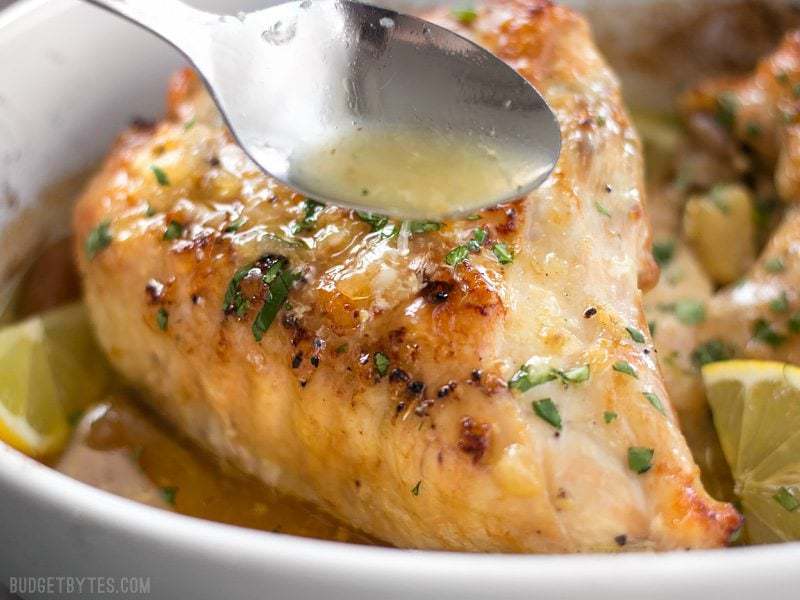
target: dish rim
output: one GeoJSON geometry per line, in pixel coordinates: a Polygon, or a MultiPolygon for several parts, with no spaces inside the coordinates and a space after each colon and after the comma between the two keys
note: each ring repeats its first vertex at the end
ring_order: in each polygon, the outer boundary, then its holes
{"type": "MultiPolygon", "coordinates": [[[[602,587],[619,586],[620,573],[636,571],[637,579],[648,576],[650,583],[679,578],[683,585],[704,581],[742,581],[742,576],[758,572],[765,576],[795,569],[800,550],[800,542],[692,551],[536,555],[452,552],[432,550],[409,550],[342,543],[262,531],[209,521],[156,508],[112,494],[71,478],[0,443],[0,482],[65,517],[80,512],[81,521],[144,539],[156,544],[180,547],[188,554],[196,553],[233,556],[240,562],[295,570],[302,568],[332,577],[355,573],[374,582],[413,577],[417,585],[438,585],[444,578],[458,577],[460,584],[482,586],[487,585],[487,575],[510,578],[518,585],[555,586],[580,574],[580,580],[602,587]]],[[[49,0],[22,0],[0,11],[0,32],[15,26],[32,26],[74,6],[69,3],[53,3],[49,0]]]]}

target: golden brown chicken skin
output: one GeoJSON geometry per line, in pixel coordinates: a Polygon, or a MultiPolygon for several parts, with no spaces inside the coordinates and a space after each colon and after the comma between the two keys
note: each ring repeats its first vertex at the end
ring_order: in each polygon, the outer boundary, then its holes
{"type": "Polygon", "coordinates": [[[716,547],[724,544],[741,523],[735,509],[706,495],[665,393],[642,311],[640,285],[650,286],[658,274],[649,254],[649,230],[643,206],[641,149],[621,102],[617,81],[595,49],[587,24],[573,12],[539,0],[490,2],[470,24],[456,23],[444,12],[433,18],[483,43],[540,88],[560,118],[564,146],[559,166],[547,183],[527,198],[460,221],[402,224],[317,203],[295,194],[260,172],[233,142],[192,73],[180,73],[169,90],[169,117],[157,127],[127,131],[75,210],[76,247],[88,303],[102,345],[120,372],[147,391],[150,403],[181,430],[222,458],[288,493],[313,502],[353,526],[396,546],[474,551],[553,552],[716,547]]]}
{"type": "Polygon", "coordinates": [[[681,101],[681,108],[696,136],[706,147],[726,159],[740,174],[749,171],[760,171],[774,178],[774,183],[781,198],[788,203],[800,201],[800,31],[787,33],[778,49],[760,61],[753,73],[742,77],[717,79],[706,82],[685,94],[681,101]]]}

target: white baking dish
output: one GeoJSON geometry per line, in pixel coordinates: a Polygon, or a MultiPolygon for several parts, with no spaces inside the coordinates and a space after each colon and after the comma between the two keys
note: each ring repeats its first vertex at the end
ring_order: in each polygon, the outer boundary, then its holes
{"type": "MultiPolygon", "coordinates": [[[[247,530],[194,519],[151,508],[99,491],[52,471],[0,444],[0,582],[27,576],[150,577],[150,597],[167,599],[280,598],[464,600],[469,598],[668,599],[743,599],[795,597],[800,586],[800,543],[691,553],[563,556],[515,556],[422,552],[352,546],[247,530]]],[[[134,116],[154,117],[161,114],[166,78],[182,61],[164,44],[98,10],[71,0],[26,0],[0,14],[0,300],[40,246],[65,234],[69,207],[41,201],[47,185],[90,167],[101,157],[118,131],[134,116]]],[[[687,58],[697,51],[688,45],[672,49],[656,70],[635,58],[655,51],[650,47],[670,23],[677,30],[696,22],[706,5],[695,1],[671,2],[667,8],[653,8],[641,0],[584,2],[598,26],[598,39],[620,66],[634,100],[658,107],[670,94],[677,73],[686,78],[715,67],[714,41],[698,69],[689,69],[687,58]]],[[[271,2],[246,0],[206,1],[204,6],[230,12],[271,2]]],[[[744,67],[765,44],[756,31],[743,45],[739,56],[744,67]]],[[[733,66],[725,48],[719,47],[717,63],[733,66]]],[[[744,8],[737,18],[747,27],[748,14],[744,8]]]]}

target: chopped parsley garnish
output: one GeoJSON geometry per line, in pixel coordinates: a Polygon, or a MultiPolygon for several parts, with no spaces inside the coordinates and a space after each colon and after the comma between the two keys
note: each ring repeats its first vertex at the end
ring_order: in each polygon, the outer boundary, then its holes
{"type": "MultiPolygon", "coordinates": [[[[373,232],[384,231],[384,237],[391,237],[399,232],[399,225],[395,224],[392,229],[391,233],[386,232],[387,226],[391,224],[389,217],[380,214],[363,211],[355,211],[358,218],[371,226],[373,232]]],[[[434,221],[412,221],[408,223],[408,229],[411,234],[421,234],[438,231],[442,228],[442,223],[434,221]]]]}
{"type": "Polygon", "coordinates": [[[236,271],[229,284],[223,302],[223,310],[227,313],[231,312],[236,314],[240,318],[244,316],[249,308],[250,304],[243,294],[240,288],[240,283],[249,273],[254,268],[251,264],[236,271]]]}
{"type": "Polygon", "coordinates": [[[618,416],[616,412],[612,411],[604,411],[603,416],[604,421],[607,425],[608,424],[615,420],[618,416]]]}
{"type": "Polygon", "coordinates": [[[242,227],[246,220],[242,217],[240,217],[230,223],[224,228],[223,233],[234,233],[238,231],[242,227]]]}
{"type": "Polygon", "coordinates": [[[342,354],[348,351],[348,345],[347,343],[343,343],[336,348],[335,351],[338,354],[342,354]]]}
{"type": "Polygon", "coordinates": [[[773,497],[774,500],[784,508],[787,512],[793,512],[800,507],[800,501],[791,490],[784,486],[782,486],[773,497]]]}
{"type": "Polygon", "coordinates": [[[543,398],[543,399],[532,402],[532,407],[536,415],[554,427],[558,430],[561,430],[562,426],[561,416],[556,406],[550,398],[543,398]]]}
{"type": "Polygon", "coordinates": [[[638,343],[645,343],[645,337],[641,331],[628,325],[625,329],[633,340],[638,343]]]}
{"type": "Polygon", "coordinates": [[[700,301],[687,299],[683,299],[675,302],[674,313],[680,322],[686,325],[696,325],[705,321],[706,316],[704,304],[700,301]]]}
{"type": "Polygon", "coordinates": [[[545,368],[532,373],[529,365],[523,365],[512,377],[508,384],[510,388],[524,393],[533,387],[555,380],[560,378],[564,384],[575,384],[587,381],[590,377],[590,366],[586,364],[563,371],[552,368],[545,368]]]}
{"type": "Polygon", "coordinates": [[[469,254],[469,250],[467,246],[463,245],[456,247],[447,254],[445,258],[445,262],[450,266],[455,266],[465,260],[469,254]]]}
{"type": "Polygon", "coordinates": [[[145,216],[150,217],[154,216],[156,213],[155,209],[149,202],[146,207],[145,216]]]}
{"type": "Polygon", "coordinates": [[[790,332],[795,333],[800,333],[800,310],[791,316],[788,321],[788,327],[790,332]]]}
{"type": "Polygon", "coordinates": [[[611,214],[605,206],[598,201],[595,201],[594,205],[595,205],[596,210],[602,215],[606,217],[611,217],[611,214]]]}
{"type": "Polygon", "coordinates": [[[771,273],[777,273],[781,272],[785,270],[785,263],[781,257],[774,257],[769,259],[764,262],[764,266],[765,270],[771,273]]]}
{"type": "Polygon", "coordinates": [[[157,312],[156,317],[156,321],[157,325],[161,331],[166,331],[168,325],[169,313],[162,306],[157,312]]]}
{"type": "Polygon", "coordinates": [[[657,327],[657,322],[654,320],[649,320],[648,323],[648,328],[651,336],[655,336],[656,331],[657,327]]]}
{"type": "Polygon", "coordinates": [[[413,234],[418,234],[432,232],[441,230],[442,225],[441,223],[432,221],[413,221],[409,223],[409,231],[413,234]]]}
{"type": "Polygon", "coordinates": [[[473,8],[461,8],[459,9],[453,9],[452,13],[455,19],[459,21],[461,24],[468,25],[472,24],[477,18],[477,11],[473,8]]]}
{"type": "Polygon", "coordinates": [[[590,376],[590,365],[587,364],[569,369],[565,371],[557,371],[558,376],[566,383],[579,383],[587,381],[590,376]]]}
{"type": "Polygon", "coordinates": [[[161,496],[169,505],[175,506],[176,502],[176,496],[179,488],[172,486],[167,486],[160,489],[161,496]]]}
{"type": "Polygon", "coordinates": [[[483,228],[473,230],[473,237],[467,242],[466,246],[470,253],[476,254],[480,252],[483,244],[487,238],[487,233],[483,228]]]}
{"type": "Polygon", "coordinates": [[[473,214],[466,217],[466,220],[471,221],[476,221],[481,219],[482,218],[481,215],[477,214],[473,214]]]}
{"type": "Polygon", "coordinates": [[[772,347],[776,347],[782,344],[786,338],[785,336],[775,331],[767,321],[763,319],[757,319],[753,325],[753,338],[766,344],[772,347]]]}
{"type": "Polygon", "coordinates": [[[695,348],[691,355],[691,361],[698,369],[707,364],[731,359],[734,355],[733,349],[723,341],[718,339],[714,339],[706,342],[695,348]]]}
{"type": "Polygon", "coordinates": [[[76,427],[82,418],[85,413],[83,409],[78,409],[70,412],[67,416],[68,424],[72,427],[76,427]]]}
{"type": "Polygon", "coordinates": [[[184,131],[188,131],[194,127],[196,125],[197,121],[196,117],[192,117],[191,119],[184,124],[184,131]]]}
{"type": "Polygon", "coordinates": [[[744,528],[741,524],[736,530],[732,532],[728,538],[728,545],[732,545],[738,542],[741,538],[744,528]]]}
{"type": "Polygon", "coordinates": [[[509,264],[513,261],[513,255],[506,245],[501,242],[496,242],[492,248],[493,252],[499,263],[504,265],[509,264]]]}
{"type": "Polygon", "coordinates": [[[159,167],[152,164],[150,168],[154,175],[158,184],[163,187],[164,186],[170,186],[170,181],[165,171],[159,167]]]}
{"type": "Polygon", "coordinates": [[[626,361],[619,360],[615,362],[612,367],[614,371],[616,371],[630,376],[635,378],[639,378],[637,373],[632,365],[626,361]]]}
{"type": "Polygon", "coordinates": [[[628,465],[631,470],[639,474],[642,474],[650,470],[652,466],[652,461],[654,454],[654,449],[642,447],[630,447],[628,450],[628,465]]]}
{"type": "Polygon", "coordinates": [[[413,487],[411,490],[411,494],[414,496],[419,496],[421,490],[421,486],[422,482],[420,479],[413,487]]]}
{"type": "Polygon", "coordinates": [[[279,260],[269,266],[265,272],[261,269],[263,274],[262,279],[263,283],[268,284],[272,283],[286,266],[284,262],[279,260]]]}
{"type": "Polygon", "coordinates": [[[267,295],[263,305],[252,325],[252,332],[256,341],[260,342],[280,309],[286,302],[290,290],[295,281],[299,278],[299,274],[290,272],[287,259],[281,256],[269,255],[261,258],[257,261],[236,271],[229,284],[223,302],[223,309],[226,314],[235,314],[240,318],[244,317],[250,306],[250,301],[244,294],[241,288],[242,281],[249,275],[255,276],[260,275],[261,283],[267,286],[267,295]]]}
{"type": "Polygon", "coordinates": [[[660,399],[656,394],[649,392],[643,392],[643,395],[653,407],[666,416],[666,412],[662,403],[660,399]]]}
{"type": "Polygon", "coordinates": [[[788,298],[784,290],[780,295],[769,302],[769,306],[772,311],[779,313],[785,312],[789,310],[789,303],[788,298]]]}
{"type": "Polygon", "coordinates": [[[163,240],[169,241],[177,239],[182,235],[184,228],[182,224],[174,220],[171,220],[168,225],[163,236],[163,240]]]}
{"type": "Polygon", "coordinates": [[[98,226],[91,230],[86,239],[85,244],[85,249],[87,256],[91,261],[98,253],[110,245],[113,239],[109,231],[110,225],[110,221],[103,221],[98,226]]]}
{"type": "Polygon", "coordinates": [[[679,321],[685,325],[690,326],[699,324],[705,321],[706,316],[705,307],[703,303],[699,301],[690,299],[682,299],[672,303],[663,303],[656,306],[659,310],[673,313],[679,321]]]}
{"type": "Polygon", "coordinates": [[[790,81],[789,76],[785,71],[781,71],[775,75],[777,81],[782,84],[784,85],[788,85],[789,81],[790,81]]]}
{"type": "MultiPolygon", "coordinates": [[[[252,326],[252,332],[256,341],[260,342],[274,320],[278,312],[285,302],[288,297],[289,291],[296,280],[298,276],[288,271],[288,265],[287,260],[283,259],[277,264],[282,265],[274,271],[272,279],[267,280],[267,275],[264,276],[264,282],[269,285],[269,289],[267,297],[252,326]]],[[[268,273],[274,268],[273,265],[268,273]]]]}
{"type": "Polygon", "coordinates": [[[356,214],[361,220],[367,223],[372,227],[372,231],[381,231],[389,222],[389,218],[383,215],[361,211],[357,211],[356,214]]]}
{"type": "Polygon", "coordinates": [[[373,360],[376,371],[380,377],[386,376],[390,364],[390,360],[388,356],[382,352],[378,352],[374,354],[373,360]]]}
{"type": "Polygon", "coordinates": [[[746,126],[746,133],[747,137],[755,138],[761,135],[762,129],[760,124],[753,121],[749,121],[746,126]]]}
{"type": "Polygon", "coordinates": [[[655,260],[660,267],[663,267],[670,263],[674,256],[675,250],[675,242],[671,240],[665,240],[667,241],[656,242],[653,244],[652,253],[655,260]]]}
{"type": "Polygon", "coordinates": [[[726,192],[726,186],[722,185],[716,185],[710,190],[709,195],[710,199],[716,208],[722,213],[726,215],[730,213],[730,208],[728,198],[726,192]]]}
{"type": "Polygon", "coordinates": [[[737,97],[732,92],[723,92],[716,97],[716,108],[715,117],[719,124],[728,129],[732,129],[735,125],[739,103],[737,97]]]}
{"type": "Polygon", "coordinates": [[[781,201],[773,196],[756,196],[753,217],[756,226],[760,236],[764,236],[771,220],[772,216],[780,205],[781,201]]]}
{"type": "Polygon", "coordinates": [[[325,205],[312,199],[308,198],[304,200],[304,214],[302,219],[293,226],[293,233],[297,234],[304,231],[309,231],[314,229],[318,217],[325,205]]]}
{"type": "Polygon", "coordinates": [[[529,365],[523,365],[512,377],[508,384],[509,388],[523,393],[534,387],[557,379],[558,375],[556,371],[550,368],[546,368],[531,374],[529,365]]]}

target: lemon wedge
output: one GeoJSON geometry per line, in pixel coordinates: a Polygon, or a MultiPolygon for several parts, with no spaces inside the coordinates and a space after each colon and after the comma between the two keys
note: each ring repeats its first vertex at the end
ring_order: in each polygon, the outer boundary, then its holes
{"type": "Polygon", "coordinates": [[[110,369],[95,341],[85,308],[80,304],[72,304],[0,329],[0,440],[31,456],[39,457],[58,452],[68,438],[70,416],[98,399],[107,388],[110,381],[110,369]]]}
{"type": "Polygon", "coordinates": [[[785,363],[751,360],[732,360],[707,365],[702,370],[707,395],[722,448],[735,480],[735,491],[741,501],[746,520],[746,532],[751,543],[764,543],[800,539],[800,368],[785,363]]]}

